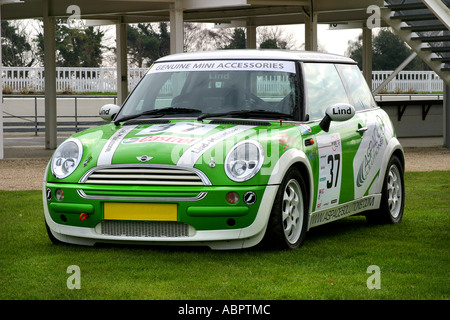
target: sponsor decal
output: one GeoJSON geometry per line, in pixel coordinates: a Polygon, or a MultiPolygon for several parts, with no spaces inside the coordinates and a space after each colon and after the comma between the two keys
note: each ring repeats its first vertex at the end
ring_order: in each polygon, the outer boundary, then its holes
{"type": "Polygon", "coordinates": [[[292,144],[296,142],[297,138],[298,137],[290,136],[290,135],[285,133],[281,133],[278,140],[281,145],[282,145],[284,149],[290,148],[292,144]]]}
{"type": "Polygon", "coordinates": [[[83,166],[84,167],[86,167],[88,163],[92,160],[92,156],[90,156],[84,161],[83,166]]]}
{"type": "Polygon", "coordinates": [[[149,74],[152,73],[188,71],[241,71],[245,70],[256,71],[280,71],[292,73],[295,73],[295,63],[290,61],[272,61],[250,60],[219,60],[217,61],[203,61],[181,62],[169,62],[157,63],[149,70],[149,74]]]}
{"type": "Polygon", "coordinates": [[[385,128],[377,121],[369,121],[365,124],[368,128],[355,155],[353,163],[354,176],[355,198],[358,198],[372,192],[378,188],[379,180],[379,171],[387,144],[385,135],[383,131],[385,128]]]}
{"type": "Polygon", "coordinates": [[[311,159],[317,158],[317,151],[312,151],[314,152],[308,152],[307,155],[310,160],[313,160],[311,159]]]}
{"type": "Polygon", "coordinates": [[[372,168],[379,153],[385,142],[383,137],[378,127],[374,127],[373,133],[370,140],[365,154],[363,158],[357,174],[356,185],[360,188],[364,183],[369,174],[369,173],[372,168]]]}
{"type": "Polygon", "coordinates": [[[122,141],[122,144],[132,144],[143,143],[158,142],[176,144],[193,144],[197,142],[202,139],[197,138],[187,137],[168,136],[166,135],[156,135],[154,136],[150,136],[135,138],[129,138],[122,141]]]}
{"type": "Polygon", "coordinates": [[[332,201],[339,198],[341,188],[342,166],[342,146],[339,132],[334,134],[317,136],[317,140],[319,157],[319,174],[318,191],[316,205],[316,209],[338,205],[337,201],[332,201]]]}
{"type": "Polygon", "coordinates": [[[135,135],[149,135],[163,133],[188,134],[191,135],[203,135],[207,133],[211,130],[217,127],[218,125],[203,124],[190,122],[178,122],[174,123],[153,125],[143,130],[135,135]]]}
{"type": "Polygon", "coordinates": [[[369,196],[364,198],[356,200],[352,202],[344,204],[340,206],[327,209],[317,212],[313,213],[311,217],[310,223],[310,227],[311,227],[327,223],[345,217],[373,208],[378,208],[379,202],[376,196],[369,196]]]}
{"type": "MultiPolygon", "coordinates": [[[[194,165],[205,151],[219,143],[224,140],[244,131],[254,128],[255,126],[239,125],[232,127],[216,133],[208,137],[202,139],[198,142],[194,144],[187,150],[182,155],[179,159],[177,163],[178,166],[194,166],[194,165]]],[[[176,155],[176,152],[173,152],[173,155],[176,155]]]]}
{"type": "Polygon", "coordinates": [[[302,134],[307,134],[312,132],[312,130],[308,125],[304,124],[299,124],[298,127],[299,127],[302,134]]]}
{"type": "Polygon", "coordinates": [[[51,201],[52,199],[52,192],[50,188],[47,188],[46,193],[46,197],[48,201],[51,201]]]}
{"type": "Polygon", "coordinates": [[[243,197],[244,203],[246,203],[248,205],[253,205],[256,201],[256,195],[253,191],[249,191],[245,193],[243,197]]]}
{"type": "Polygon", "coordinates": [[[128,133],[132,131],[136,126],[124,126],[119,130],[114,133],[105,144],[99,156],[97,161],[97,165],[107,165],[111,164],[112,160],[112,158],[117,148],[120,144],[120,143],[128,133]]]}

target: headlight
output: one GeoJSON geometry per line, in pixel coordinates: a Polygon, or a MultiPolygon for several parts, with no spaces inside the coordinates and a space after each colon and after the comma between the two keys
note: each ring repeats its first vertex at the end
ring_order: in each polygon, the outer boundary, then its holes
{"type": "Polygon", "coordinates": [[[64,178],[68,176],[76,169],[80,162],[82,155],[83,150],[82,145],[80,141],[76,139],[68,139],[57,148],[52,159],[51,165],[51,169],[52,173],[55,177],[60,179],[64,178]]]}
{"type": "Polygon", "coordinates": [[[241,142],[234,146],[225,159],[225,172],[230,179],[237,182],[247,181],[258,173],[264,161],[264,151],[260,143],[251,140],[247,140],[241,142]]]}

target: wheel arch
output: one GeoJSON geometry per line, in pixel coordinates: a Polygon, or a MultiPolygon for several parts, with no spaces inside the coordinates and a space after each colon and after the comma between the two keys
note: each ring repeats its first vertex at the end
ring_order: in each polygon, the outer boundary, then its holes
{"type": "Polygon", "coordinates": [[[404,154],[402,150],[403,149],[397,148],[392,153],[391,157],[394,156],[396,156],[399,160],[402,166],[403,173],[405,170],[405,159],[404,154]]]}
{"type": "Polygon", "coordinates": [[[273,184],[280,185],[289,169],[293,167],[298,169],[304,181],[306,189],[306,193],[308,204],[308,221],[310,215],[312,211],[313,197],[314,193],[314,183],[313,179],[312,170],[309,160],[304,152],[300,150],[296,149],[290,149],[281,156],[274,169],[268,184],[273,184]]]}
{"type": "Polygon", "coordinates": [[[388,164],[392,156],[396,156],[399,160],[402,166],[402,173],[404,173],[405,169],[405,158],[403,149],[397,138],[393,138],[389,141],[383,158],[382,163],[380,170],[380,177],[378,185],[376,192],[381,193],[381,189],[383,184],[384,179],[387,169],[388,164]]]}

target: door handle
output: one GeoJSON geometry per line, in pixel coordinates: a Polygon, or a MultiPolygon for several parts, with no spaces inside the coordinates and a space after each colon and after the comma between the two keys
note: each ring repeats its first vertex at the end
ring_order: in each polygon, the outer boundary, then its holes
{"type": "Polygon", "coordinates": [[[369,129],[366,127],[362,127],[358,129],[357,130],[358,133],[363,133],[369,129]]]}

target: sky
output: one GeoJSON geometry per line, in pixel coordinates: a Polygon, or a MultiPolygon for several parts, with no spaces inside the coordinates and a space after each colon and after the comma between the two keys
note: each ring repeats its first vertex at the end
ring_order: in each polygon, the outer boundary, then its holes
{"type": "MultiPolygon", "coordinates": [[[[318,27],[318,42],[319,48],[323,48],[327,53],[331,53],[335,54],[344,55],[348,47],[348,42],[357,40],[358,36],[362,33],[362,29],[356,28],[358,29],[329,30],[329,26],[321,23],[318,27]]],[[[283,26],[288,32],[292,32],[295,36],[296,41],[301,45],[305,41],[304,30],[304,25],[293,25],[289,26],[283,26]]]]}

